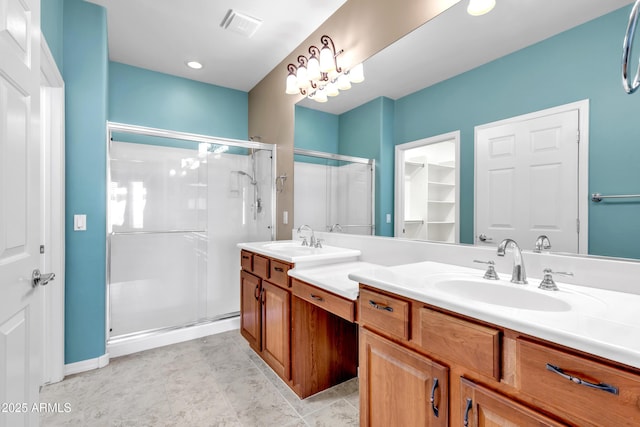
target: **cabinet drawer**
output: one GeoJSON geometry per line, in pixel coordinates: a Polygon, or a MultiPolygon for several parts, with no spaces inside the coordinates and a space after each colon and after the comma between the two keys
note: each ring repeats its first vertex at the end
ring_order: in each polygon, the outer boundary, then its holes
{"type": "Polygon", "coordinates": [[[249,252],[245,250],[241,250],[241,268],[244,270],[251,272],[253,271],[253,253],[249,252]]]}
{"type": "Polygon", "coordinates": [[[289,277],[287,273],[291,266],[290,264],[285,263],[275,260],[271,260],[270,271],[270,281],[275,284],[284,288],[290,287],[290,282],[289,277]]]}
{"type": "Polygon", "coordinates": [[[402,299],[373,291],[361,287],[359,295],[359,320],[361,325],[370,327],[406,340],[409,340],[409,302],[402,299]]]}
{"type": "Polygon", "coordinates": [[[474,370],[479,373],[500,380],[500,330],[477,324],[423,307],[420,311],[419,317],[420,321],[419,329],[421,344],[427,350],[443,358],[474,370]]]}
{"type": "Polygon", "coordinates": [[[335,295],[329,292],[293,278],[292,283],[292,288],[293,295],[310,303],[322,308],[327,311],[345,319],[351,322],[355,322],[355,302],[335,295]]]}
{"type": "Polygon", "coordinates": [[[253,256],[253,267],[252,272],[258,276],[264,279],[269,279],[269,265],[270,263],[268,258],[255,254],[253,256]]]}
{"type": "Polygon", "coordinates": [[[525,340],[519,339],[517,343],[518,373],[521,392],[534,398],[541,407],[568,418],[574,423],[585,426],[640,426],[640,377],[622,370],[608,366],[604,364],[525,340]]]}

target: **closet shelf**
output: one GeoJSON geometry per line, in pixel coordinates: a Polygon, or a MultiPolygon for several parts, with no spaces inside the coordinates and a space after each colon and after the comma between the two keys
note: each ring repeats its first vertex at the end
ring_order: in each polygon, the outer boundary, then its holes
{"type": "Polygon", "coordinates": [[[436,181],[428,181],[428,184],[431,185],[436,186],[455,187],[455,184],[453,183],[448,183],[436,181]]]}
{"type": "Polygon", "coordinates": [[[455,203],[455,201],[437,200],[429,200],[426,202],[433,204],[439,204],[454,205],[455,203]]]}
{"type": "Polygon", "coordinates": [[[424,224],[425,221],[423,220],[404,220],[404,223],[407,224],[418,224],[420,225],[424,224]]]}
{"type": "Polygon", "coordinates": [[[427,224],[432,225],[455,225],[455,222],[451,221],[427,221],[427,224]]]}

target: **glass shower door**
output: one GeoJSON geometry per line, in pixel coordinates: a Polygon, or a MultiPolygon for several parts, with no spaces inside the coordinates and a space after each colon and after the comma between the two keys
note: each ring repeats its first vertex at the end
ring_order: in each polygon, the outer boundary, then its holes
{"type": "Polygon", "coordinates": [[[206,308],[202,298],[207,276],[207,246],[206,230],[207,208],[207,169],[199,164],[197,150],[135,143],[112,141],[110,149],[110,264],[110,336],[118,336],[196,322],[204,316],[206,308]]]}
{"type": "Polygon", "coordinates": [[[202,137],[191,140],[189,135],[150,129],[151,134],[119,132],[112,132],[109,146],[108,293],[109,342],[153,332],[205,323],[238,315],[240,308],[239,282],[240,260],[237,242],[273,240],[274,174],[273,145],[202,137]]]}

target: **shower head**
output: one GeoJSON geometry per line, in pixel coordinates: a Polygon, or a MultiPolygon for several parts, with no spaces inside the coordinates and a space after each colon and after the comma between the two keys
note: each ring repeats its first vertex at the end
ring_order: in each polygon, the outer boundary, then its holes
{"type": "Polygon", "coordinates": [[[250,180],[250,182],[252,185],[256,185],[257,182],[256,181],[251,175],[246,172],[242,171],[233,171],[241,175],[247,176],[250,180]]]}

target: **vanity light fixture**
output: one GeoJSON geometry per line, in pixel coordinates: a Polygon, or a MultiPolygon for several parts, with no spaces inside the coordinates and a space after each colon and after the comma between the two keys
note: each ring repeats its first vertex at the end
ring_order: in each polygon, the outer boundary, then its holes
{"type": "Polygon", "coordinates": [[[475,16],[480,16],[490,12],[495,6],[496,2],[495,0],[469,0],[469,3],[467,9],[468,14],[475,16]]]}
{"type": "Polygon", "coordinates": [[[305,95],[318,102],[327,102],[328,96],[337,96],[340,90],[346,90],[350,88],[352,83],[358,83],[364,81],[363,65],[359,64],[347,70],[338,64],[337,57],[345,51],[336,51],[333,40],[328,35],[323,35],[320,40],[322,47],[310,46],[308,50],[309,57],[300,54],[297,58],[297,64],[288,64],[287,68],[288,72],[285,93],[294,95],[299,94],[305,95]]]}
{"type": "Polygon", "coordinates": [[[189,61],[185,63],[189,68],[197,70],[199,70],[203,68],[203,64],[197,61],[189,61]]]}

